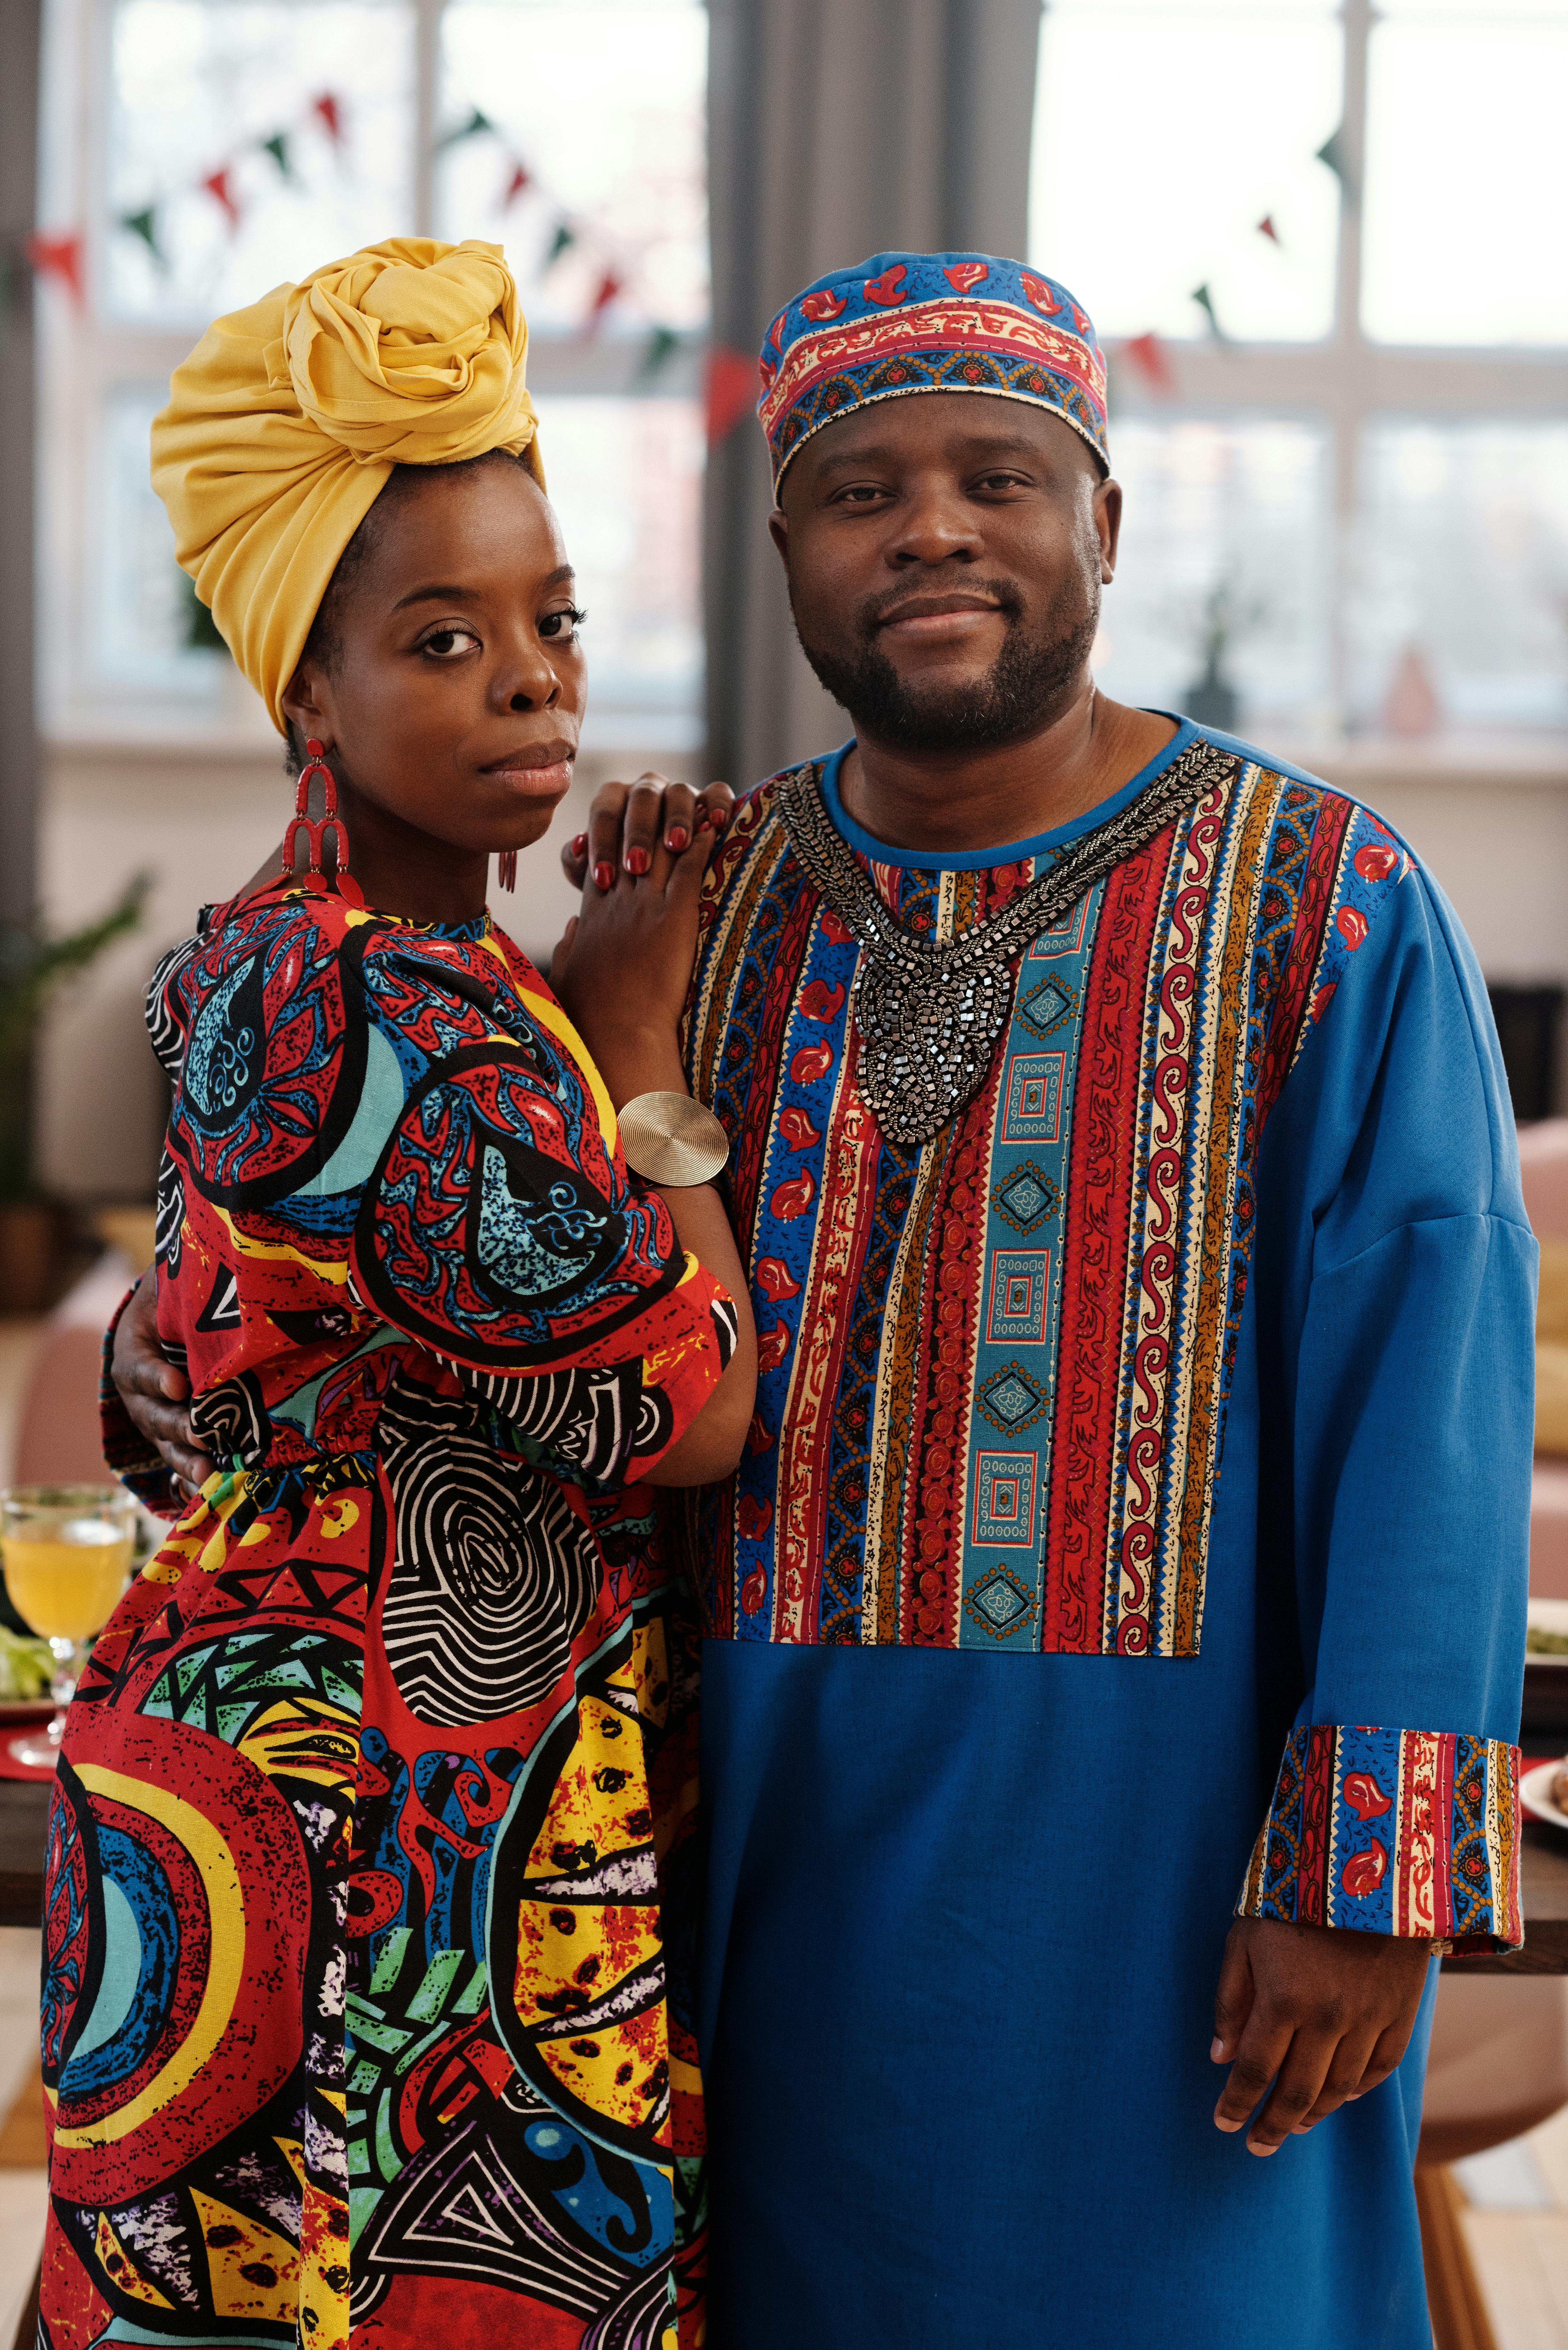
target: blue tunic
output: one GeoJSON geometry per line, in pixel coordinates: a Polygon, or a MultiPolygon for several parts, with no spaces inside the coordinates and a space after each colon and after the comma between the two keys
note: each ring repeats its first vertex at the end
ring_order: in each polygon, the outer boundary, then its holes
{"type": "Polygon", "coordinates": [[[1191,805],[1111,869],[1020,962],[1012,1024],[981,1094],[921,1149],[895,1149],[863,1104],[850,996],[861,949],[806,876],[775,782],[743,804],[711,880],[690,1031],[693,1085],[732,1130],[737,1224],[750,1255],[764,1374],[737,1491],[711,1498],[702,1527],[704,1795],[711,1835],[701,2027],[712,2156],[713,2338],[721,2350],[851,2342],[935,2350],[1005,2342],[1430,2350],[1411,2176],[1435,1976],[1397,2075],[1263,2162],[1214,2127],[1213,1986],[1233,1909],[1500,1947],[1518,1939],[1516,1772],[1527,1565],[1535,1249],[1521,1201],[1511,1118],[1484,988],[1450,908],[1386,826],[1305,775],[1188,723],[1124,793],[1055,833],[932,868],[858,832],[836,798],[837,755],[807,781],[890,908],[918,935],[955,938],[1186,763],[1191,805]]]}

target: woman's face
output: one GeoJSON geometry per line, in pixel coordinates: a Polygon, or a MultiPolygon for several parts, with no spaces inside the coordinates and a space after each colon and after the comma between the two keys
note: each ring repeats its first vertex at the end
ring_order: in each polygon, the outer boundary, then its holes
{"type": "Polygon", "coordinates": [[[572,582],[558,525],[543,491],[521,464],[507,460],[398,482],[395,494],[374,511],[369,546],[337,602],[332,653],[325,665],[307,656],[284,701],[301,735],[323,740],[338,779],[351,834],[357,809],[417,855],[421,845],[482,855],[524,847],[543,835],[569,785],[585,700],[585,668],[572,582]]]}

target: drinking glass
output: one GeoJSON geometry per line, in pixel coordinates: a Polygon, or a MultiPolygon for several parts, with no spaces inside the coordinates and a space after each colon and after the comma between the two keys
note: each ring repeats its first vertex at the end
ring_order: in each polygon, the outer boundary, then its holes
{"type": "Polygon", "coordinates": [[[28,1732],[10,1742],[9,1752],[23,1763],[49,1768],[57,1762],[67,1708],[86,1661],[86,1641],[104,1626],[126,1587],[135,1549],[136,1503],[121,1486],[55,1485],[12,1488],[0,1492],[0,1546],[6,1592],[15,1608],[35,1633],[47,1640],[56,1662],[50,1690],[57,1711],[45,1731],[28,1732]]]}

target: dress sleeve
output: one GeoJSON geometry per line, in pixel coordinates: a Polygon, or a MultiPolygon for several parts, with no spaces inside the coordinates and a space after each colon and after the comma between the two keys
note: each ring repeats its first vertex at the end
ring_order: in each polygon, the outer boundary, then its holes
{"type": "Polygon", "coordinates": [[[600,1492],[643,1476],[687,1430],[710,1397],[735,1345],[735,1309],[717,1281],[680,1249],[662,1198],[627,1175],[613,1109],[584,1048],[542,981],[492,991],[472,949],[454,954],[434,943],[364,962],[369,1044],[363,1101],[368,1164],[351,1239],[350,1278],[362,1302],[453,1367],[467,1387],[505,1423],[505,1441],[554,1473],[600,1492]]]}
{"type": "Polygon", "coordinates": [[[1295,1721],[1280,1721],[1283,1755],[1238,1904],[1239,1913],[1443,1940],[1474,1950],[1514,1947],[1523,1939],[1519,1897],[1518,1736],[1524,1649],[1533,1401],[1534,1242],[1522,1208],[1512,1116],[1486,993],[1471,951],[1441,893],[1412,865],[1369,933],[1347,925],[1335,986],[1281,1096],[1260,1151],[1257,1293],[1261,1423],[1260,1554],[1280,1612],[1274,1636],[1299,1659],[1295,1721]]]}

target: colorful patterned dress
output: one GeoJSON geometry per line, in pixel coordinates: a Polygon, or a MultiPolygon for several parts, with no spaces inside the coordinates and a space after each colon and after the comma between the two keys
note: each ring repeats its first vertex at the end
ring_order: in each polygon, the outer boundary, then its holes
{"type": "MultiPolygon", "coordinates": [[[[220,910],[155,978],[149,1024],[176,1087],[159,1211],[160,1323],[169,1351],[190,1367],[196,1427],[220,1465],[104,1631],[71,1714],[49,1827],[42,2045],[53,2137],[40,2340],[51,2350],[112,2343],[337,2350],[358,2345],[673,2350],[701,2336],[701,2103],[689,2030],[695,1651],[639,1479],[711,1396],[733,1341],[731,1303],[677,1243],[663,1202],[627,1177],[612,1107],[579,1040],[529,962],[490,924],[412,927],[340,897],[281,886],[220,910]]],[[[158,1470],[109,1413],[119,1463],[156,1499],[158,1470]]]]}
{"type": "Polygon", "coordinates": [[[1384,823],[1313,779],[1188,724],[1124,792],[1055,834],[933,866],[859,831],[837,798],[838,754],[800,786],[778,778],[742,802],[711,874],[687,1049],[692,1086],[732,1137],[733,1214],[751,1272],[762,1367],[753,1433],[735,1485],[702,1503],[703,1797],[710,1835],[701,2038],[711,2142],[714,2339],[764,2350],[829,2341],[937,2350],[1006,2342],[1201,2350],[1430,2350],[1411,2173],[1427,2023],[1397,2076],[1263,2162],[1213,2128],[1212,1994],[1231,1909],[1492,1948],[1518,1942],[1516,1771],[1531,1465],[1533,1263],[1501,1065],[1480,974],[1445,903],[1384,823]],[[875,1074],[853,1016],[866,952],[784,819],[788,802],[815,807],[911,938],[961,940],[1070,856],[1101,872],[1017,957],[1010,1023],[972,1099],[924,1143],[900,1144],[867,1104],[875,1074]],[[1134,816],[1179,784],[1178,811],[1139,840],[1134,816]]]}

